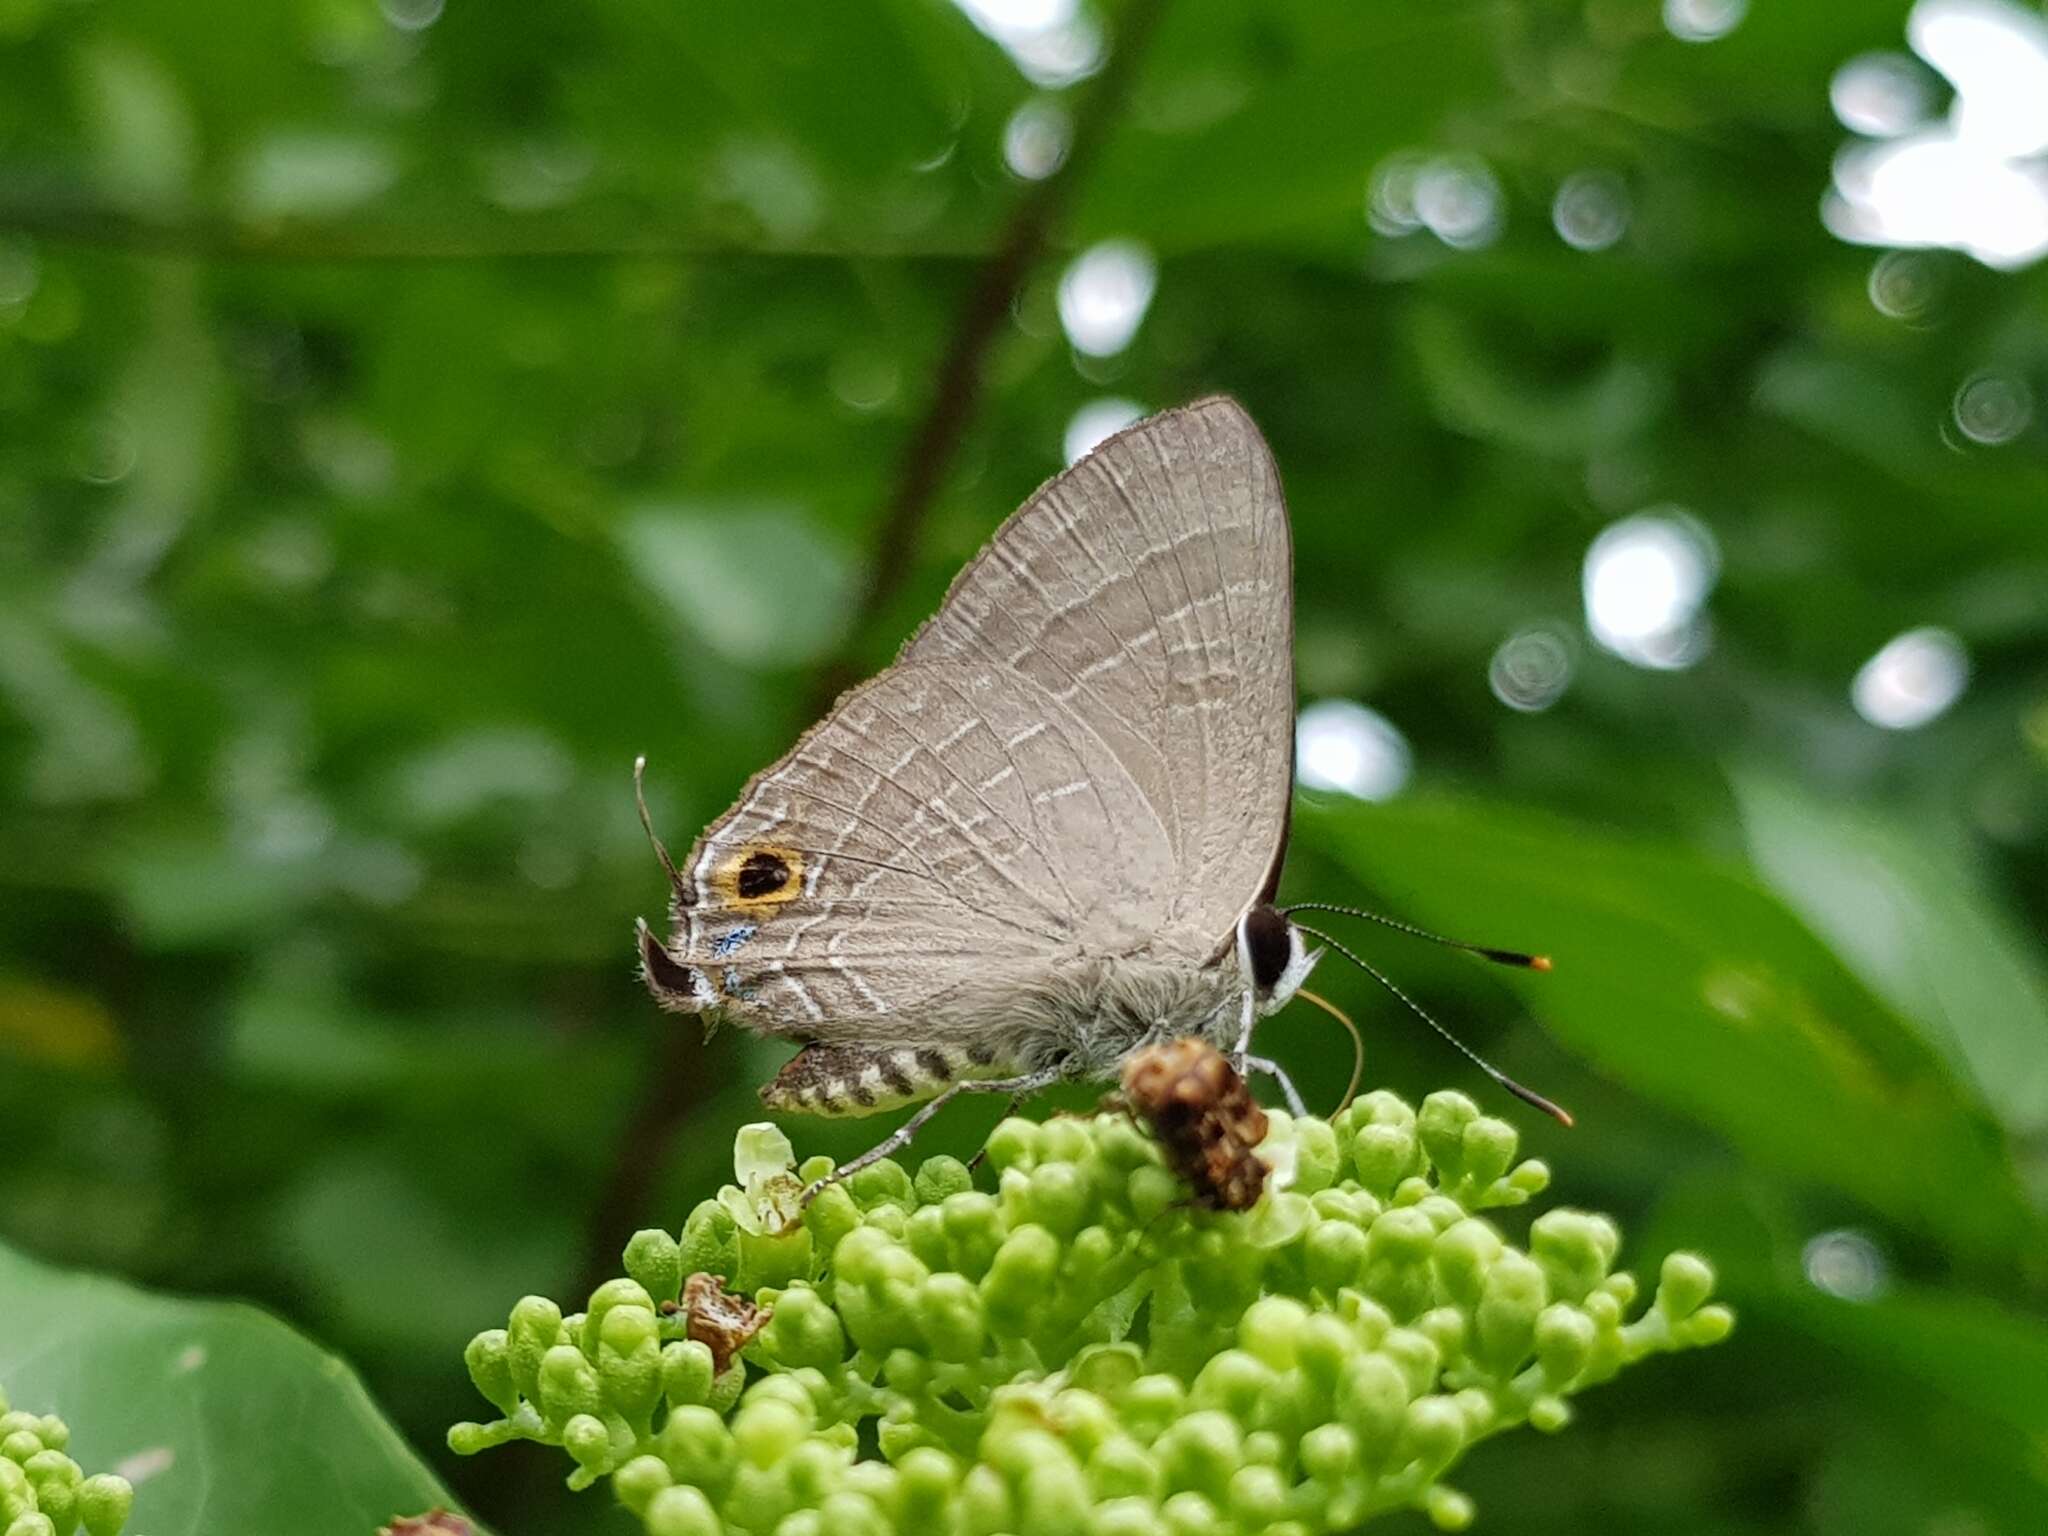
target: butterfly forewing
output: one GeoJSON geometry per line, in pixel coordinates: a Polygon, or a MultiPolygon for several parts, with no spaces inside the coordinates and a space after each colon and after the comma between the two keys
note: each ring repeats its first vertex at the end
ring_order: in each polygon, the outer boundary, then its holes
{"type": "Polygon", "coordinates": [[[1176,858],[1150,899],[1147,917],[1163,938],[1180,932],[1205,948],[1221,940],[1266,887],[1280,853],[1290,789],[1293,703],[1290,539],[1277,472],[1255,425],[1235,402],[1216,397],[1149,419],[1101,446],[1026,502],[955,582],[941,611],[905,646],[904,661],[970,657],[1017,671],[1069,706],[1108,745],[1166,826],[1176,858]]]}
{"type": "Polygon", "coordinates": [[[1259,432],[1233,401],[1213,399],[1139,423],[1046,485],[1002,527],[890,669],[850,692],[700,840],[681,869],[672,960],[689,967],[698,1004],[722,1008],[757,1028],[819,1041],[915,1041],[950,994],[999,979],[1021,992],[1082,954],[1160,957],[1192,969],[1228,950],[1238,916],[1268,888],[1284,843],[1292,739],[1291,552],[1277,475],[1259,432]]]}

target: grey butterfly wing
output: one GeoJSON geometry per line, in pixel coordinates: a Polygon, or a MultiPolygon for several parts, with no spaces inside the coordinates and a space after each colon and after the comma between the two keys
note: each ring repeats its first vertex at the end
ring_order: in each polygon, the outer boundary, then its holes
{"type": "Polygon", "coordinates": [[[1072,712],[1028,679],[978,662],[900,663],[849,692],[792,752],[753,779],[733,808],[707,831],[680,868],[676,931],[665,957],[686,970],[691,997],[761,1030],[824,1042],[919,1043],[932,1039],[931,1007],[964,982],[1010,973],[1024,986],[1091,935],[1113,934],[1118,914],[1132,914],[1172,862],[1164,827],[1114,755],[1072,712]]]}
{"type": "Polygon", "coordinates": [[[1293,714],[1291,541],[1277,468],[1257,427],[1236,401],[1214,397],[1148,419],[1109,440],[1035,494],[956,580],[940,612],[905,646],[901,661],[918,665],[944,659],[1009,669],[1064,705],[1106,745],[1165,827],[1174,859],[1142,897],[1162,948],[1209,954],[1227,944],[1240,913],[1272,890],[1284,848],[1291,788],[1293,714]]]}
{"type": "Polygon", "coordinates": [[[1237,916],[1272,884],[1284,840],[1292,756],[1291,554],[1276,470],[1256,429],[1235,402],[1214,398],[1140,423],[1049,483],[1007,521],[890,669],[845,695],[787,756],[752,779],[735,806],[705,833],[679,871],[671,945],[641,944],[655,995],[686,1012],[715,1007],[758,1029],[821,1042],[920,1043],[951,992],[1001,982],[1022,993],[1077,953],[1163,955],[1197,966],[1229,948],[1237,916]]]}

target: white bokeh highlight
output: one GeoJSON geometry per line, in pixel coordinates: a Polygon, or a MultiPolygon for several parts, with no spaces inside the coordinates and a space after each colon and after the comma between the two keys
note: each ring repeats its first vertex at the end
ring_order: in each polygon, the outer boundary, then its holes
{"type": "Polygon", "coordinates": [[[1848,1228],[1819,1233],[1802,1250],[1802,1268],[1810,1285],[1828,1295],[1848,1301],[1867,1301],[1881,1294],[1889,1284],[1890,1268],[1881,1250],[1865,1233],[1848,1228]]]}
{"type": "Polygon", "coordinates": [[[1351,700],[1336,699],[1313,702],[1299,712],[1296,727],[1296,778],[1303,787],[1339,791],[1371,802],[1389,799],[1404,789],[1412,770],[1412,753],[1404,736],[1380,714],[1351,700]]]}
{"type": "Polygon", "coordinates": [[[1071,466],[1108,438],[1134,424],[1146,414],[1145,408],[1137,402],[1123,397],[1102,397],[1082,405],[1069,420],[1063,436],[1064,463],[1071,466]]]}
{"type": "Polygon", "coordinates": [[[1871,724],[1896,731],[1920,728],[1946,712],[1961,697],[1969,678],[1969,659],[1963,643],[1952,631],[1927,625],[1904,633],[1889,641],[1859,669],[1851,685],[1851,700],[1858,714],[1871,724]]]}
{"type": "Polygon", "coordinates": [[[1101,242],[1081,252],[1065,269],[1058,284],[1058,311],[1064,331],[1075,350],[1089,356],[1106,357],[1121,353],[1134,338],[1154,295],[1158,273],[1150,250],[1137,242],[1119,239],[1101,242]]]}
{"type": "Polygon", "coordinates": [[[1830,96],[1839,120],[1866,138],[1846,145],[1836,158],[1832,189],[1823,203],[1823,220],[1836,236],[1858,244],[1958,249],[1997,269],[2018,269],[2048,254],[2048,66],[2048,16],[2007,0],[1919,0],[1907,18],[1907,41],[1915,53],[1954,86],[1955,99],[1944,121],[1927,121],[1917,68],[1898,56],[1863,55],[1846,63],[1835,77],[1830,96]]]}
{"type": "Polygon", "coordinates": [[[1597,536],[1587,552],[1581,577],[1587,627],[1600,646],[1639,666],[1667,670],[1690,666],[1705,655],[1709,638],[1703,608],[1718,576],[1718,552],[1706,530],[1690,516],[1672,510],[1639,514],[1612,524],[1597,536]]]}

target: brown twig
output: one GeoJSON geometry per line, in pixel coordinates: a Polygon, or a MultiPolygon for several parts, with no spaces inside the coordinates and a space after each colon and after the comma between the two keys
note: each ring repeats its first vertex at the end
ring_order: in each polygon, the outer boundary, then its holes
{"type": "MultiPolygon", "coordinates": [[[[884,509],[850,634],[857,641],[901,587],[908,574],[922,526],[978,404],[985,360],[1025,278],[1045,249],[1052,226],[1128,98],[1129,87],[1168,0],[1130,0],[1109,60],[1078,112],[1068,155],[1059,172],[1034,186],[1018,204],[999,246],[984,264],[950,337],[925,415],[907,443],[895,486],[884,509]]],[[[682,1119],[698,1095],[685,1079],[686,1055],[666,1038],[656,1051],[645,1094],[622,1138],[593,1213],[580,1270],[592,1284],[616,1272],[616,1255],[632,1225],[648,1218],[647,1195],[682,1119]]],[[[812,716],[823,712],[854,674],[852,649],[820,674],[812,716]]]]}
{"type": "Polygon", "coordinates": [[[817,718],[858,675],[859,643],[911,574],[923,526],[979,404],[985,362],[1027,276],[1044,251],[1054,225],[1125,104],[1132,84],[1167,0],[1133,0],[1123,11],[1116,46],[1077,114],[1067,156],[1057,173],[1035,184],[1017,205],[998,247],[981,268],[948,342],[925,413],[905,445],[893,490],[885,506],[850,627],[848,651],[822,671],[811,696],[809,717],[817,718]]]}

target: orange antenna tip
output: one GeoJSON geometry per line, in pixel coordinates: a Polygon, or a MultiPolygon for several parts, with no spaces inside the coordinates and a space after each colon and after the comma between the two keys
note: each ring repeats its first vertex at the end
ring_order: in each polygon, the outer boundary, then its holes
{"type": "Polygon", "coordinates": [[[1552,970],[1553,966],[1551,958],[1546,955],[1535,955],[1531,959],[1529,968],[1541,972],[1548,972],[1552,970]]]}

